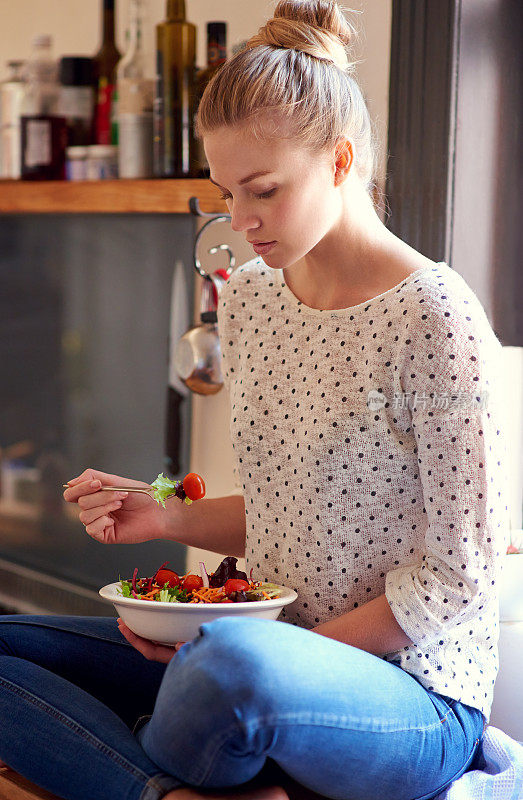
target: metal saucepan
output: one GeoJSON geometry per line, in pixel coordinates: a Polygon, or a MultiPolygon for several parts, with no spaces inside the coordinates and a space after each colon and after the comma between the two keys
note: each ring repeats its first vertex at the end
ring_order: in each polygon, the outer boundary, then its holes
{"type": "Polygon", "coordinates": [[[206,272],[202,267],[198,254],[198,246],[203,233],[211,224],[230,221],[230,215],[222,215],[206,214],[200,210],[197,198],[191,198],[189,202],[191,214],[201,217],[209,217],[196,236],[193,255],[195,269],[203,280],[200,311],[200,324],[193,327],[182,336],[178,343],[174,358],[175,368],[185,385],[193,392],[204,395],[216,394],[223,387],[223,377],[221,367],[222,359],[217,324],[217,303],[220,290],[235,267],[235,258],[228,244],[221,244],[210,249],[208,253],[212,256],[220,251],[227,251],[229,258],[228,268],[220,274],[206,272]]]}
{"type": "Polygon", "coordinates": [[[212,274],[205,278],[202,286],[200,316],[200,324],[193,327],[179,340],[175,355],[175,367],[181,378],[189,389],[199,394],[208,395],[217,393],[223,387],[223,377],[221,367],[221,353],[217,322],[217,305],[213,288],[218,294],[225,281],[222,277],[216,274],[212,274]]]}

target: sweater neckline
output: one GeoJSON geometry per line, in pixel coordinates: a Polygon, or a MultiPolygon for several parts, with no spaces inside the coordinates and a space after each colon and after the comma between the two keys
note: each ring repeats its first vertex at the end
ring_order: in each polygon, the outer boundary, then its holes
{"type": "Polygon", "coordinates": [[[382,302],[394,293],[399,294],[404,287],[418,278],[425,273],[436,271],[442,266],[447,266],[445,262],[437,262],[435,266],[424,266],[414,271],[399,283],[385,291],[356,305],[337,309],[319,309],[306,305],[303,301],[299,300],[286,283],[282,269],[276,270],[281,286],[283,292],[287,297],[300,312],[304,311],[309,314],[323,316],[327,315],[340,316],[357,313],[364,310],[365,311],[372,305],[378,302],[382,302]]]}

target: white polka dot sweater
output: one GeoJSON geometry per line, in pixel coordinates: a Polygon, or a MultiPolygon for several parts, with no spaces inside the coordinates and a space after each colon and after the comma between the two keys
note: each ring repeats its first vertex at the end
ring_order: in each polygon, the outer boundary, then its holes
{"type": "Polygon", "coordinates": [[[226,383],[230,392],[232,440],[246,512],[246,565],[255,577],[294,587],[300,597],[279,618],[309,628],[347,612],[385,593],[395,618],[414,644],[384,657],[412,674],[425,687],[480,709],[488,720],[497,670],[498,608],[497,571],[508,528],[504,475],[505,463],[496,373],[500,360],[500,345],[476,296],[457,273],[443,263],[416,271],[396,287],[360,305],[338,310],[316,310],[300,302],[285,284],[283,273],[256,259],[236,270],[220,293],[219,325],[226,383]]]}

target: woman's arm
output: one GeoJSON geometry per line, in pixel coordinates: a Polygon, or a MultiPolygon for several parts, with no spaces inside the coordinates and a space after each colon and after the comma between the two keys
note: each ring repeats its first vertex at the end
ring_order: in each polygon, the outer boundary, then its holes
{"type": "Polygon", "coordinates": [[[243,496],[231,495],[219,498],[198,500],[189,507],[175,498],[167,503],[166,538],[184,544],[222,554],[236,556],[241,558],[245,557],[245,541],[246,535],[245,506],[243,496]]]}
{"type": "Polygon", "coordinates": [[[117,486],[147,487],[146,483],[88,468],[81,475],[70,480],[63,496],[69,502],[78,504],[80,508],[80,521],[86,526],[86,532],[96,540],[103,543],[120,544],[138,543],[155,539],[166,539],[228,555],[245,556],[245,510],[243,496],[235,494],[215,499],[198,500],[189,507],[174,497],[168,500],[165,510],[144,494],[101,491],[101,486],[117,486]]]}
{"type": "Polygon", "coordinates": [[[471,294],[464,302],[457,299],[439,305],[426,303],[411,328],[412,344],[400,372],[401,383],[410,401],[412,428],[417,444],[419,476],[423,490],[425,529],[421,558],[417,563],[397,566],[387,573],[385,587],[387,600],[398,623],[417,646],[443,643],[448,635],[458,638],[461,629],[467,637],[482,628],[481,618],[494,614],[497,600],[497,562],[504,545],[506,513],[503,428],[497,372],[501,358],[501,349],[478,303],[471,294]]]}
{"type": "Polygon", "coordinates": [[[375,655],[381,656],[398,650],[413,643],[398,624],[384,594],[355,609],[315,627],[313,631],[327,637],[346,643],[375,655]]]}
{"type": "Polygon", "coordinates": [[[401,373],[401,382],[408,399],[418,398],[411,410],[412,426],[417,441],[419,473],[422,485],[427,526],[421,562],[390,569],[386,577],[385,593],[364,605],[313,629],[317,632],[380,656],[397,651],[412,644],[419,645],[445,638],[450,630],[462,624],[464,633],[496,597],[496,561],[503,546],[504,501],[503,497],[502,424],[497,394],[496,366],[500,359],[500,347],[476,303],[471,300],[465,311],[449,303],[441,307],[424,305],[411,335],[412,340],[401,373]]]}

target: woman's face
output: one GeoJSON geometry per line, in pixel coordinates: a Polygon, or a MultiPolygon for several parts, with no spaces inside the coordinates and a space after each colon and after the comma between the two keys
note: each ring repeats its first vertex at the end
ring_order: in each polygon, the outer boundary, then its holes
{"type": "Polygon", "coordinates": [[[204,145],[210,168],[210,180],[221,188],[229,210],[233,230],[241,232],[269,267],[282,269],[291,266],[316,247],[330,231],[342,212],[339,188],[335,186],[335,160],[326,154],[312,152],[288,138],[257,139],[249,126],[222,127],[204,136],[204,145]]]}

